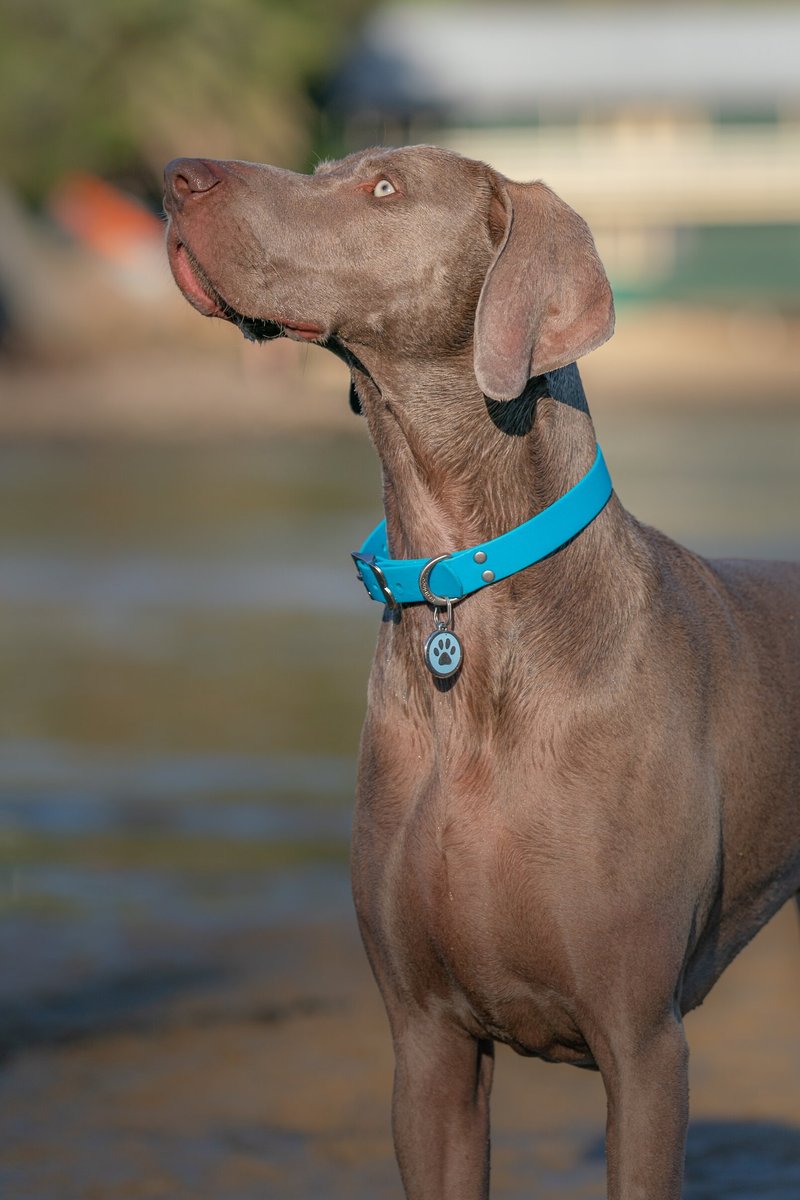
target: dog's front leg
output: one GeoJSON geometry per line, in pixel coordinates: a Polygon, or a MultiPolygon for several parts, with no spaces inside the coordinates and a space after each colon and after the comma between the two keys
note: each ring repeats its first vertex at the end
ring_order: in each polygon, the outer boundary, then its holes
{"type": "Polygon", "coordinates": [[[421,1014],[398,1023],[393,1036],[396,1060],[392,1112],[395,1148],[408,1200],[487,1200],[489,1193],[489,1103],[494,1059],[492,1042],[477,1039],[445,1022],[421,1014]]]}
{"type": "Polygon", "coordinates": [[[596,1055],[606,1089],[608,1108],[606,1143],[609,1200],[680,1200],[688,1118],[688,1051],[682,1024],[672,1016],[646,1034],[640,1031],[620,1037],[615,1031],[596,1055]]]}

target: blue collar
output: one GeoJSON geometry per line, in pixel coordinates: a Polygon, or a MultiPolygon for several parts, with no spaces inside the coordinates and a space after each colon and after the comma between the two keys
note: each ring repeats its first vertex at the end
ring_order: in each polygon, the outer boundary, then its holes
{"type": "Polygon", "coordinates": [[[397,560],[389,558],[385,520],[376,527],[353,557],[359,577],[372,599],[392,606],[426,601],[444,608],[448,601],[455,602],[476,591],[526,568],[554,553],[589,525],[602,510],[612,494],[613,486],[599,445],[594,465],[579,482],[557,500],[525,523],[496,538],[467,549],[429,559],[397,560]]]}

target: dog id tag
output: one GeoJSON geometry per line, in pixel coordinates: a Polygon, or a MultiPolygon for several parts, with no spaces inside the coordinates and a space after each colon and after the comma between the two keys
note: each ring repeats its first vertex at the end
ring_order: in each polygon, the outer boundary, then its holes
{"type": "Polygon", "coordinates": [[[460,641],[456,634],[445,624],[437,620],[435,629],[426,640],[424,648],[424,657],[427,667],[435,677],[443,679],[452,676],[460,667],[463,657],[463,649],[460,641]]]}

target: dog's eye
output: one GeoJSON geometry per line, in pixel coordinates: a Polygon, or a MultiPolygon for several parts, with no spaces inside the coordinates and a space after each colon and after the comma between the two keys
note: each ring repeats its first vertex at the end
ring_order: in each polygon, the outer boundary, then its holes
{"type": "Polygon", "coordinates": [[[388,179],[381,179],[376,184],[372,190],[372,194],[377,197],[387,196],[395,193],[396,189],[388,179]]]}

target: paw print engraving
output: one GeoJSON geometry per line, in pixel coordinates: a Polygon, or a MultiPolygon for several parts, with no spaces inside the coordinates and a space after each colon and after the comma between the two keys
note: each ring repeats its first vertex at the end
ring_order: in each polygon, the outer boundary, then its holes
{"type": "Polygon", "coordinates": [[[439,678],[446,678],[453,674],[460,668],[463,654],[462,646],[457,636],[452,631],[436,630],[428,639],[425,646],[425,660],[428,667],[433,674],[439,678]]]}
{"type": "Polygon", "coordinates": [[[438,666],[443,667],[452,665],[452,653],[455,648],[450,638],[446,637],[443,642],[434,645],[433,652],[434,657],[438,666]]]}

